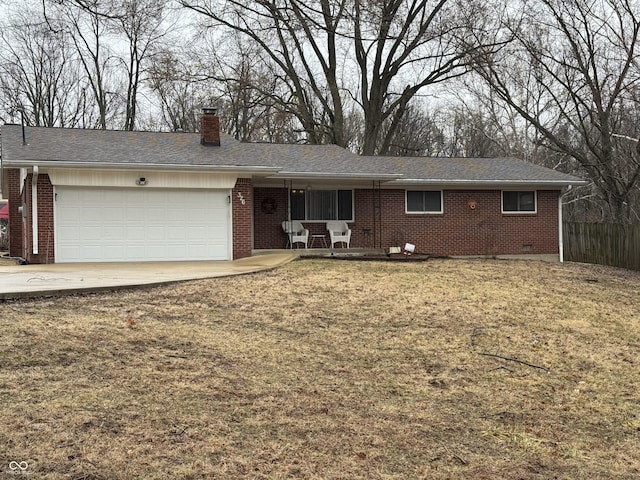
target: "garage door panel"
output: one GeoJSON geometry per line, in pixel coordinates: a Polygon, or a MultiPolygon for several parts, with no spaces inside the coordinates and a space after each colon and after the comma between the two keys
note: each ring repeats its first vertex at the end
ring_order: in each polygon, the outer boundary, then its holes
{"type": "Polygon", "coordinates": [[[79,229],[77,231],[83,234],[79,237],[86,242],[95,242],[100,243],[99,241],[103,239],[103,228],[99,225],[87,225],[82,231],[79,229]]]}
{"type": "Polygon", "coordinates": [[[102,246],[94,244],[86,244],[78,248],[78,254],[83,256],[87,256],[91,258],[102,258],[102,246]]]}
{"type": "Polygon", "coordinates": [[[109,239],[115,241],[121,239],[125,237],[126,231],[125,227],[116,223],[116,224],[111,225],[111,227],[105,231],[105,236],[109,239]]]}
{"type": "Polygon", "coordinates": [[[136,224],[140,224],[145,221],[146,217],[146,211],[143,207],[133,206],[126,211],[125,217],[130,224],[132,222],[136,224]]]}
{"type": "Polygon", "coordinates": [[[98,219],[104,219],[104,209],[96,206],[95,207],[91,206],[86,206],[78,211],[79,216],[78,220],[84,222],[94,222],[98,219]]]}
{"type": "Polygon", "coordinates": [[[205,255],[207,251],[207,247],[204,245],[189,245],[189,250],[190,254],[196,256],[205,255]]]}
{"type": "MultiPolygon", "coordinates": [[[[105,206],[103,210],[98,210],[98,212],[102,217],[105,221],[110,222],[116,223],[121,220],[124,216],[124,209],[120,207],[115,207],[105,206]]],[[[95,218],[97,217],[92,217],[95,218]]]]}
{"type": "Polygon", "coordinates": [[[59,257],[72,258],[79,257],[80,253],[80,251],[79,247],[72,247],[64,246],[58,248],[56,255],[59,257]]]}
{"type": "Polygon", "coordinates": [[[146,247],[146,250],[143,256],[153,259],[160,259],[166,257],[169,253],[166,246],[151,245],[146,247]]]}
{"type": "Polygon", "coordinates": [[[230,222],[227,198],[228,192],[219,190],[186,190],[164,189],[57,187],[56,214],[56,257],[59,262],[105,261],[184,260],[225,260],[230,258],[230,222]]]}
{"type": "Polygon", "coordinates": [[[168,241],[173,243],[177,242],[184,243],[188,240],[187,236],[187,232],[183,229],[173,228],[169,228],[167,233],[167,237],[168,241]]]}
{"type": "Polygon", "coordinates": [[[116,245],[108,248],[104,248],[101,250],[101,254],[105,259],[105,261],[116,261],[121,258],[122,258],[127,254],[127,250],[121,246],[116,245]]]}
{"type": "Polygon", "coordinates": [[[129,244],[141,243],[144,242],[147,237],[147,229],[139,222],[137,223],[128,225],[124,237],[129,244]]]}

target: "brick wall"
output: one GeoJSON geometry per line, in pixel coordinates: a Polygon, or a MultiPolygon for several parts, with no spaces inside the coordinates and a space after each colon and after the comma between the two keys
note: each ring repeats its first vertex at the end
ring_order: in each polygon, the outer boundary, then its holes
{"type": "Polygon", "coordinates": [[[287,219],[287,190],[283,188],[256,188],[254,191],[254,248],[259,249],[284,248],[288,239],[282,230],[281,223],[287,219]]]}
{"type": "Polygon", "coordinates": [[[54,207],[54,203],[53,187],[48,176],[42,174],[38,175],[37,194],[38,226],[38,254],[34,256],[32,248],[32,190],[31,188],[33,176],[29,174],[26,180],[26,184],[24,192],[27,206],[27,213],[23,238],[24,238],[24,252],[22,256],[30,263],[36,264],[49,263],[55,263],[54,222],[53,224],[54,215],[53,211],[54,207]]]}
{"type": "MultiPolygon", "coordinates": [[[[379,192],[369,189],[355,190],[355,222],[351,222],[352,236],[351,246],[357,248],[401,246],[408,242],[416,245],[416,251],[436,255],[490,255],[530,253],[537,254],[558,254],[558,229],[557,206],[559,191],[537,191],[537,214],[501,214],[501,190],[456,191],[447,189],[443,193],[444,214],[439,215],[405,214],[405,190],[383,190],[379,192]],[[374,195],[381,194],[382,214],[378,221],[374,213],[374,195]],[[468,201],[475,201],[476,209],[469,208],[468,201]]],[[[286,218],[286,189],[258,188],[255,190],[256,206],[254,213],[255,235],[255,248],[283,248],[287,238],[281,233],[280,222],[286,218]],[[267,215],[260,208],[261,198],[276,198],[278,207],[275,213],[267,215]]],[[[326,233],[324,223],[305,222],[305,226],[313,233],[326,233]]]]}
{"type": "Polygon", "coordinates": [[[402,246],[407,242],[415,244],[417,251],[437,255],[500,255],[530,253],[545,254],[558,254],[558,226],[557,209],[558,191],[537,191],[537,214],[501,214],[501,191],[467,191],[445,190],[443,194],[443,203],[444,213],[440,215],[425,215],[405,214],[405,193],[401,190],[388,190],[383,192],[382,243],[384,247],[393,245],[402,246]],[[469,201],[475,201],[476,208],[472,210],[469,206],[469,201]]]}
{"type": "Polygon", "coordinates": [[[20,194],[20,169],[9,169],[5,171],[8,181],[8,196],[10,213],[9,224],[9,252],[12,257],[23,257],[24,253],[23,248],[23,225],[22,216],[19,211],[19,207],[23,201],[20,194]]]}
{"type": "Polygon", "coordinates": [[[251,256],[252,250],[252,214],[253,194],[252,183],[251,179],[239,178],[232,192],[233,244],[233,259],[243,258],[251,256]]]}

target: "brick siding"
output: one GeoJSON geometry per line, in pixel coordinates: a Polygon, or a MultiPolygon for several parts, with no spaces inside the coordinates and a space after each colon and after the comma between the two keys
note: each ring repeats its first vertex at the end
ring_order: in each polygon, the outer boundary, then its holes
{"type": "MultiPolygon", "coordinates": [[[[349,222],[352,232],[351,248],[402,246],[408,242],[416,245],[416,251],[436,255],[501,255],[531,253],[536,254],[558,254],[558,191],[538,190],[537,195],[537,214],[501,214],[501,190],[443,190],[443,214],[405,214],[405,190],[388,190],[357,189],[354,194],[355,222],[349,222]],[[383,214],[376,220],[374,196],[379,194],[383,214]],[[476,209],[469,208],[469,201],[475,201],[476,209]]],[[[279,224],[287,218],[287,190],[282,188],[255,188],[256,205],[254,209],[255,248],[282,248],[287,241],[279,224]],[[261,208],[261,201],[266,198],[276,199],[277,209],[271,214],[265,214],[261,208]]],[[[313,233],[326,233],[325,223],[304,222],[305,226],[313,233]]]]}
{"type": "Polygon", "coordinates": [[[23,204],[20,192],[20,169],[7,169],[6,173],[8,181],[8,185],[9,215],[9,252],[12,257],[23,257],[24,253],[23,246],[23,225],[22,216],[19,211],[19,207],[23,204]]]}
{"type": "MultiPolygon", "coordinates": [[[[501,214],[501,190],[444,190],[443,195],[443,214],[405,214],[405,190],[388,190],[356,189],[354,193],[355,221],[350,223],[352,234],[351,247],[356,248],[402,246],[408,242],[415,244],[418,252],[436,255],[496,255],[530,253],[539,254],[558,254],[558,227],[557,206],[559,191],[537,190],[537,214],[501,214]],[[375,198],[379,194],[382,216],[375,216],[375,198]],[[475,201],[476,209],[469,208],[469,201],[475,201]]],[[[287,219],[287,190],[283,188],[252,188],[252,179],[240,178],[232,191],[233,259],[251,256],[252,249],[284,248],[287,240],[280,224],[287,219]]],[[[31,254],[31,175],[27,176],[24,194],[20,195],[20,169],[8,169],[6,173],[8,177],[10,210],[10,230],[9,247],[11,256],[22,257],[31,263],[51,263],[55,262],[54,224],[54,202],[53,187],[46,173],[38,176],[39,255],[31,254]],[[25,222],[17,208],[24,203],[28,208],[25,222]]],[[[312,234],[326,234],[325,223],[304,222],[312,234]]]]}
{"type": "Polygon", "coordinates": [[[254,248],[261,249],[284,248],[287,242],[287,238],[281,227],[281,223],[287,219],[287,190],[282,188],[255,188],[254,193],[254,248]]]}
{"type": "Polygon", "coordinates": [[[9,178],[10,227],[10,255],[23,258],[32,264],[55,263],[54,223],[53,187],[47,174],[38,175],[37,193],[38,225],[38,254],[33,254],[32,243],[32,183],[33,177],[31,173],[26,177],[25,186],[21,196],[20,191],[20,169],[11,169],[7,171],[9,178]],[[27,211],[24,219],[18,208],[24,204],[27,211]]]}
{"type": "MultiPolygon", "coordinates": [[[[38,255],[30,254],[26,259],[31,263],[55,263],[54,212],[54,199],[53,186],[48,175],[38,175],[37,195],[38,211],[38,255]]],[[[29,186],[27,190],[28,200],[27,204],[31,205],[31,186],[32,176],[30,175],[27,182],[29,186]]],[[[31,225],[29,221],[28,233],[31,234],[31,225]]]]}
{"type": "Polygon", "coordinates": [[[232,224],[233,238],[233,259],[243,258],[251,256],[252,250],[252,216],[253,194],[252,183],[251,179],[243,178],[239,178],[232,192],[232,216],[233,220],[232,224]]]}

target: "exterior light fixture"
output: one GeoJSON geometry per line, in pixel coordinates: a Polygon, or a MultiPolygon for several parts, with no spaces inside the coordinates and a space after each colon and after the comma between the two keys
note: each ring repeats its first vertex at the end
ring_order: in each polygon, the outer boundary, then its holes
{"type": "Polygon", "coordinates": [[[140,178],[136,179],[136,184],[141,186],[149,184],[148,183],[148,179],[145,177],[138,177],[140,178]]]}

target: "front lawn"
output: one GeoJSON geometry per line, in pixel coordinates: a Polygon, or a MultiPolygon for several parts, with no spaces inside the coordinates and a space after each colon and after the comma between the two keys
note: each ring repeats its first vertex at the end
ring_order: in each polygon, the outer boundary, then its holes
{"type": "Polygon", "coordinates": [[[597,266],[490,260],[436,260],[417,264],[328,260],[301,260],[269,272],[141,290],[0,303],[0,476],[21,472],[38,479],[466,479],[632,479],[640,476],[640,273],[597,266]]]}

